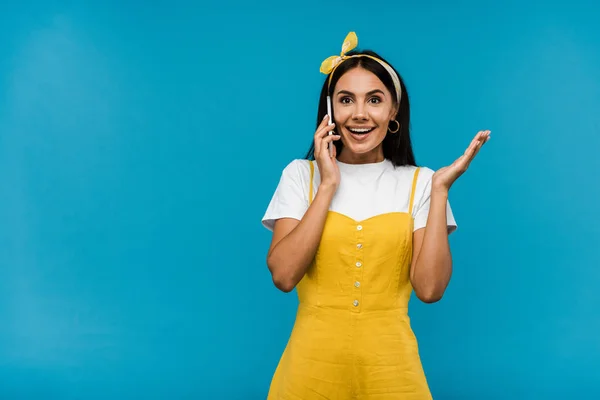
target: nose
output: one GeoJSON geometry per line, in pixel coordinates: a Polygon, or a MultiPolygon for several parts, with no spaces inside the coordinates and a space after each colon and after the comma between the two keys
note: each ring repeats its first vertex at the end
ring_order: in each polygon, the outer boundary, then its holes
{"type": "Polygon", "coordinates": [[[353,120],[364,120],[368,119],[367,115],[365,111],[365,107],[362,104],[358,103],[355,108],[352,116],[353,120]]]}

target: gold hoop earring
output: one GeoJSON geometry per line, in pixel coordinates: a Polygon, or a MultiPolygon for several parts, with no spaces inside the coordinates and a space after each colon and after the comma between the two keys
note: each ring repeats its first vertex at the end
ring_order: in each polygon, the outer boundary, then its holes
{"type": "Polygon", "coordinates": [[[393,134],[398,132],[400,128],[400,125],[398,121],[394,120],[389,123],[394,122],[396,122],[397,126],[398,127],[394,130],[392,131],[388,126],[388,131],[393,134]]]}

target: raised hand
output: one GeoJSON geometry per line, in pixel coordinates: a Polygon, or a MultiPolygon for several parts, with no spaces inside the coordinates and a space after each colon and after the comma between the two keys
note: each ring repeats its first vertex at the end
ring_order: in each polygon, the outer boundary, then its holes
{"type": "Polygon", "coordinates": [[[471,162],[478,153],[483,145],[490,139],[490,133],[489,129],[484,131],[479,131],[463,154],[450,165],[439,169],[434,174],[432,178],[432,191],[448,191],[452,185],[468,168],[471,162]]]}

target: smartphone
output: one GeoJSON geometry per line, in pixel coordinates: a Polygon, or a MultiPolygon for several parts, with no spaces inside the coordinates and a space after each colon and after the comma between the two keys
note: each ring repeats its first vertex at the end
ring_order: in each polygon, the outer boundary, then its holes
{"type": "MultiPolygon", "coordinates": [[[[330,96],[327,96],[327,114],[329,117],[329,125],[332,125],[332,111],[331,100],[330,96]]],[[[333,157],[333,149],[334,143],[332,142],[334,141],[330,142],[328,148],[330,157],[333,157]]],[[[329,135],[333,135],[333,131],[329,131],[329,135]]]]}

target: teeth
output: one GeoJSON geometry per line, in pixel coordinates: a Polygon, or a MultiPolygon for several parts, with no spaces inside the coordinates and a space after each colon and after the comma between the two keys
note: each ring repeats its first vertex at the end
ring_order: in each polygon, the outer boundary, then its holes
{"type": "Polygon", "coordinates": [[[352,131],[350,132],[359,133],[366,133],[371,131],[373,129],[371,128],[361,129],[353,128],[348,130],[352,131]]]}

